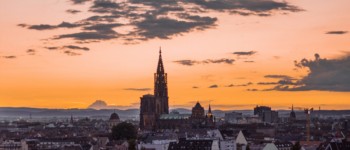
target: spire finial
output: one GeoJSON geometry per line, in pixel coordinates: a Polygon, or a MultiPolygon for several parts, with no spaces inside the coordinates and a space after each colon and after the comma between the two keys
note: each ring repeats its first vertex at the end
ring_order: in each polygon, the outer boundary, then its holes
{"type": "Polygon", "coordinates": [[[211,113],[211,106],[209,102],[209,107],[208,112],[211,113]]]}
{"type": "Polygon", "coordinates": [[[159,53],[161,56],[162,51],[161,53],[161,45],[159,48],[159,53]]]}

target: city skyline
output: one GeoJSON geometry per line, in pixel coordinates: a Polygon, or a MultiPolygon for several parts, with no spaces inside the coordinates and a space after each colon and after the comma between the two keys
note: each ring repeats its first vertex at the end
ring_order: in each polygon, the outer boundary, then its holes
{"type": "Polygon", "coordinates": [[[1,14],[9,14],[0,18],[2,25],[0,39],[0,84],[0,107],[70,108],[85,108],[97,100],[103,100],[109,105],[124,108],[139,108],[140,96],[153,92],[153,75],[156,71],[159,47],[161,47],[164,66],[168,76],[169,108],[191,108],[198,100],[205,107],[210,103],[213,109],[232,110],[251,109],[257,105],[266,105],[276,109],[287,109],[293,105],[297,107],[331,109],[349,109],[350,79],[349,34],[350,16],[347,11],[350,2],[343,0],[337,2],[297,1],[278,1],[268,0],[261,2],[254,0],[238,4],[223,1],[227,6],[213,4],[209,2],[197,3],[190,1],[165,1],[160,10],[156,9],[158,4],[146,1],[127,1],[49,0],[44,2],[36,1],[0,1],[1,14]]]}

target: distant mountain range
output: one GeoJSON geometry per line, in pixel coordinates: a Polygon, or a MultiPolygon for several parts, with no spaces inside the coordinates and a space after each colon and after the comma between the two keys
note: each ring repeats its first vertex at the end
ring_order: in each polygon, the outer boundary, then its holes
{"type": "MultiPolygon", "coordinates": [[[[39,108],[17,107],[0,107],[0,121],[2,117],[3,118],[29,118],[30,116],[33,118],[49,118],[53,117],[58,118],[70,118],[71,116],[76,117],[90,117],[107,118],[114,112],[116,112],[122,120],[129,119],[134,119],[138,120],[139,116],[139,109],[122,109],[120,107],[113,105],[108,105],[105,101],[101,100],[97,100],[85,109],[57,109],[39,108]]],[[[314,115],[341,116],[350,116],[350,110],[324,110],[320,111],[315,111],[314,115]]],[[[217,117],[224,117],[225,113],[231,112],[233,111],[242,113],[244,115],[253,114],[253,110],[213,110],[213,114],[217,117]]],[[[169,111],[176,111],[182,114],[191,114],[191,110],[186,108],[176,108],[169,111]]],[[[288,116],[291,110],[278,110],[280,116],[288,116]]],[[[304,111],[297,111],[297,116],[302,116],[304,111]]]]}
{"type": "MultiPolygon", "coordinates": [[[[90,108],[84,109],[53,109],[39,108],[35,108],[17,107],[19,108],[11,107],[0,107],[0,118],[28,118],[31,116],[34,118],[46,118],[50,117],[63,118],[70,118],[73,114],[73,117],[103,117],[107,118],[114,112],[116,112],[122,120],[129,119],[138,119],[139,115],[139,109],[127,109],[123,110],[119,109],[98,109],[100,110],[90,108]]],[[[172,109],[169,111],[176,111],[182,114],[191,114],[191,110],[184,108],[175,108],[177,109],[172,109]]],[[[213,109],[213,114],[218,117],[223,117],[225,113],[230,112],[232,111],[214,110],[213,109]]],[[[241,110],[238,112],[241,112],[245,114],[249,113],[249,114],[253,112],[250,110],[241,110]]]]}
{"type": "MultiPolygon", "coordinates": [[[[12,107],[0,107],[0,118],[29,118],[31,114],[32,118],[43,118],[41,117],[47,118],[51,117],[62,118],[70,118],[72,114],[74,118],[75,117],[98,117],[107,118],[114,112],[116,112],[122,120],[129,119],[138,119],[139,115],[139,109],[128,109],[124,110],[118,109],[102,109],[98,110],[89,108],[85,109],[56,109],[36,108],[32,108],[20,107],[16,108],[12,107]]],[[[315,111],[314,115],[318,114],[332,116],[350,116],[350,110],[323,110],[319,112],[315,111]]],[[[213,110],[213,114],[217,117],[224,117],[224,114],[230,112],[234,111],[244,113],[242,115],[253,114],[253,110],[213,110]]],[[[184,108],[178,108],[174,109],[171,109],[171,111],[176,111],[182,114],[191,114],[191,110],[184,108]]],[[[278,110],[280,116],[288,116],[290,112],[289,110],[278,110]]],[[[301,111],[297,111],[297,114],[301,115],[304,113],[301,111]]]]}

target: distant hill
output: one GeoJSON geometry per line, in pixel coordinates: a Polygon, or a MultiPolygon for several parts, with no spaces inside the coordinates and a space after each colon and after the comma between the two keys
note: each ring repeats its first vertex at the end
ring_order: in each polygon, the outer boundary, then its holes
{"type": "Polygon", "coordinates": [[[129,109],[123,110],[117,109],[111,110],[113,109],[102,109],[98,110],[94,109],[56,109],[34,108],[18,108],[4,107],[0,107],[0,118],[29,118],[30,114],[33,118],[44,117],[69,117],[72,115],[75,117],[91,117],[95,116],[106,117],[106,118],[110,116],[114,111],[118,114],[121,119],[127,119],[138,118],[139,113],[139,109],[129,109]]]}
{"type": "MultiPolygon", "coordinates": [[[[38,108],[16,107],[18,108],[12,107],[0,107],[0,118],[29,118],[30,114],[34,118],[44,117],[46,118],[50,117],[63,118],[67,118],[72,115],[75,117],[103,117],[107,118],[115,111],[119,116],[122,120],[129,119],[137,119],[138,121],[139,115],[139,109],[124,109],[126,110],[118,109],[102,109],[98,110],[89,108],[85,109],[54,109],[38,108]]],[[[322,115],[333,116],[350,116],[350,110],[321,110],[321,112],[315,110],[314,115],[318,114],[322,115]]],[[[213,114],[217,117],[224,117],[225,113],[231,112],[233,111],[240,112],[244,115],[253,114],[253,110],[213,110],[213,114]]],[[[174,109],[171,109],[170,112],[175,110],[182,114],[191,114],[191,110],[184,108],[178,108],[174,109]]],[[[278,110],[280,116],[288,116],[291,110],[278,110]]],[[[303,116],[303,111],[296,111],[297,115],[303,116]]]]}
{"type": "Polygon", "coordinates": [[[124,109],[122,108],[126,109],[131,107],[127,106],[123,106],[109,105],[105,102],[106,101],[101,100],[97,100],[91,104],[86,108],[90,109],[94,109],[98,110],[105,109],[124,109]]]}

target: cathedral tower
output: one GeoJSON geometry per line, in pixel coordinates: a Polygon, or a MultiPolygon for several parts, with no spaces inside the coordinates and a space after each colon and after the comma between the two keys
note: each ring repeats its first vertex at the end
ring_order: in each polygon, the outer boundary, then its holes
{"type": "Polygon", "coordinates": [[[161,54],[161,49],[159,52],[159,58],[156,72],[154,75],[154,95],[146,94],[148,95],[143,95],[140,99],[140,128],[149,130],[156,129],[157,127],[158,122],[157,122],[162,114],[169,114],[168,97],[167,79],[167,75],[164,70],[164,67],[161,54]]]}
{"type": "Polygon", "coordinates": [[[154,94],[156,101],[156,111],[157,115],[165,114],[169,114],[168,97],[167,76],[167,75],[164,70],[164,67],[162,59],[161,50],[160,48],[159,54],[159,58],[157,68],[156,74],[155,72],[154,77],[154,94]]]}

